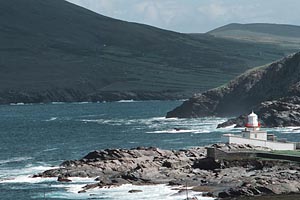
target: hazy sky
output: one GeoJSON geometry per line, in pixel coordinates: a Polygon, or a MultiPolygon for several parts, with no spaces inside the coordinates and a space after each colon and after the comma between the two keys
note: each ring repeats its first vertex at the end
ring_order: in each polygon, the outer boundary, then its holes
{"type": "Polygon", "coordinates": [[[229,23],[252,23],[259,22],[278,23],[300,25],[300,0],[67,0],[104,15],[115,18],[133,22],[137,22],[151,25],[165,29],[181,32],[205,32],[229,23]]]}

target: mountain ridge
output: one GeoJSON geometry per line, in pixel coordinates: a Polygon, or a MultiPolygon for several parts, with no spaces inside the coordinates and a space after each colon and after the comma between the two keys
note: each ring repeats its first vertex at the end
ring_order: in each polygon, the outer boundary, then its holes
{"type": "Polygon", "coordinates": [[[262,23],[248,23],[244,24],[238,23],[231,23],[207,32],[209,34],[219,38],[224,38],[242,41],[255,42],[270,44],[275,44],[288,47],[298,47],[300,43],[300,26],[294,25],[284,24],[262,23]]]}
{"type": "Polygon", "coordinates": [[[114,101],[124,99],[146,100],[157,99],[179,99],[186,98],[196,92],[200,92],[223,84],[237,75],[254,66],[264,64],[295,51],[295,48],[283,48],[277,45],[256,44],[219,38],[206,34],[201,34],[196,38],[190,35],[165,30],[142,24],[125,22],[100,15],[62,0],[9,0],[11,1],[0,1],[0,103],[35,103],[57,101],[114,101]]]}

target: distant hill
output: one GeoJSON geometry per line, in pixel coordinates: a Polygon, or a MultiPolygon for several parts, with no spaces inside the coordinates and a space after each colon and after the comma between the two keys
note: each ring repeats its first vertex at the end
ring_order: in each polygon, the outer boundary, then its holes
{"type": "Polygon", "coordinates": [[[0,4],[0,103],[67,101],[110,101],[124,99],[164,99],[185,98],[195,92],[200,92],[223,84],[237,75],[252,67],[270,62],[283,56],[295,51],[294,47],[284,47],[272,44],[257,44],[252,42],[236,41],[220,38],[207,34],[201,34],[196,36],[168,31],[145,25],[117,20],[97,14],[62,0],[2,0],[0,4]]]}
{"type": "Polygon", "coordinates": [[[217,37],[234,39],[246,41],[259,42],[273,44],[278,44],[285,47],[294,47],[299,48],[300,40],[300,26],[281,24],[256,23],[250,24],[243,24],[233,23],[218,28],[208,32],[208,33],[217,37]]]}

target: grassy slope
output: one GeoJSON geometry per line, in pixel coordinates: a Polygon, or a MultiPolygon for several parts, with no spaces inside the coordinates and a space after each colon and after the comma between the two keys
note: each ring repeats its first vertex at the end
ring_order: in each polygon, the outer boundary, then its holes
{"type": "Polygon", "coordinates": [[[235,23],[229,24],[218,28],[208,32],[210,34],[220,38],[227,38],[245,41],[274,44],[279,45],[283,47],[290,48],[299,48],[300,42],[300,26],[280,24],[257,23],[249,24],[242,24],[235,23]]]}
{"type": "MultiPolygon", "coordinates": [[[[32,92],[44,94],[36,101],[43,101],[44,96],[54,101],[60,100],[55,91],[60,90],[75,90],[81,96],[107,91],[169,91],[189,94],[198,91],[203,91],[223,84],[237,75],[254,66],[264,64],[296,50],[292,48],[284,48],[280,46],[250,43],[217,38],[207,34],[201,34],[196,37],[186,34],[177,33],[139,24],[126,22],[99,15],[61,0],[10,0],[0,2],[0,90],[2,102],[6,102],[7,92],[12,91],[26,95],[32,92]]],[[[12,101],[18,101],[17,97],[12,101]]]]}

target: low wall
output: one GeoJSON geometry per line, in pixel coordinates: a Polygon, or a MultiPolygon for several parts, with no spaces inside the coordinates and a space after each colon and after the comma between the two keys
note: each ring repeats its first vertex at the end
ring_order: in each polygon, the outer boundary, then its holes
{"type": "Polygon", "coordinates": [[[234,135],[228,135],[230,134],[222,136],[222,141],[226,143],[233,144],[233,143],[238,144],[249,144],[255,146],[267,147],[274,150],[294,150],[296,149],[296,145],[293,143],[285,143],[269,141],[262,140],[256,139],[250,139],[244,138],[234,135]]]}
{"type": "Polygon", "coordinates": [[[291,161],[300,162],[300,158],[299,156],[287,155],[282,155],[278,154],[268,153],[259,152],[258,154],[257,152],[257,157],[264,158],[275,159],[282,160],[286,160],[291,161]]]}
{"type": "Polygon", "coordinates": [[[252,159],[254,159],[257,157],[255,151],[232,151],[234,152],[225,151],[215,148],[207,148],[207,157],[212,158],[218,161],[219,160],[229,160],[227,161],[234,160],[252,159]]]}
{"type": "Polygon", "coordinates": [[[210,147],[211,148],[207,148],[207,157],[212,158],[217,161],[224,160],[230,161],[237,160],[246,160],[259,158],[274,159],[281,160],[285,160],[297,162],[300,162],[300,156],[286,155],[271,153],[266,152],[248,151],[231,151],[233,152],[228,151],[224,151],[216,148],[210,147]]]}

